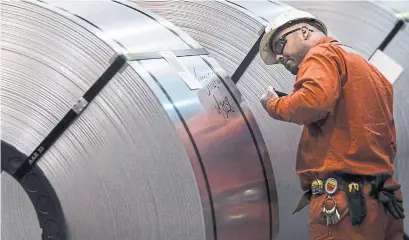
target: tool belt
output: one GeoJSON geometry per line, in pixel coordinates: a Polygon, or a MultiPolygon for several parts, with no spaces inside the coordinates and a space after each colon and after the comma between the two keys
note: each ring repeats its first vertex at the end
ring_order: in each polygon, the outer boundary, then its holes
{"type": "Polygon", "coordinates": [[[404,218],[402,203],[402,200],[397,198],[393,192],[400,188],[399,184],[389,187],[384,187],[385,181],[391,177],[385,174],[380,174],[376,176],[363,176],[357,175],[343,174],[336,177],[332,177],[325,180],[317,179],[312,182],[309,190],[304,193],[298,205],[294,211],[293,214],[301,210],[308,205],[311,199],[312,195],[318,195],[327,194],[327,198],[336,201],[330,197],[338,191],[344,191],[346,196],[350,218],[352,225],[360,225],[366,216],[366,209],[365,198],[363,194],[363,186],[366,185],[371,184],[371,188],[370,195],[384,204],[385,208],[390,212],[395,219],[404,218]]]}
{"type": "Polygon", "coordinates": [[[312,195],[317,195],[328,194],[330,195],[335,194],[336,191],[343,191],[352,183],[351,187],[355,188],[358,186],[353,183],[359,184],[364,184],[362,185],[370,184],[376,178],[371,176],[364,176],[344,174],[343,176],[332,177],[325,180],[319,179],[314,180],[311,184],[310,188],[304,193],[298,205],[294,211],[293,214],[301,210],[308,205],[312,195]]]}

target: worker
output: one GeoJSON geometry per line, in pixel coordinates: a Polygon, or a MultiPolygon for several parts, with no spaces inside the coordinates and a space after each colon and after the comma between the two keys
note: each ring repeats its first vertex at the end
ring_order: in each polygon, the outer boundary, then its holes
{"type": "Polygon", "coordinates": [[[393,91],[391,83],[372,65],[352,49],[331,37],[327,36],[327,29],[324,23],[309,13],[294,9],[283,13],[267,27],[260,43],[260,55],[266,65],[281,64],[296,77],[292,93],[280,98],[271,85],[262,96],[260,102],[271,117],[278,120],[290,122],[304,126],[298,148],[296,163],[296,172],[300,179],[301,187],[305,192],[295,212],[309,204],[309,234],[311,239],[401,240],[403,236],[403,221],[402,194],[397,180],[393,177],[394,171],[393,161],[396,153],[396,134],[393,116],[393,91]]]}

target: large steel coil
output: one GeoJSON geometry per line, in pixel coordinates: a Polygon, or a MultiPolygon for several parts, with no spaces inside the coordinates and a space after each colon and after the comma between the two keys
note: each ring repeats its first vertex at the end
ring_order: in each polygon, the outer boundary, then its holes
{"type": "Polygon", "coordinates": [[[170,23],[130,2],[116,1],[2,1],[1,6],[1,61],[2,83],[1,89],[2,133],[2,239],[13,240],[34,239],[88,239],[109,240],[142,239],[146,240],[255,239],[272,239],[278,232],[278,213],[275,183],[268,154],[258,126],[240,93],[226,73],[196,42],[170,23]],[[55,143],[49,140],[56,136],[55,143]]]}

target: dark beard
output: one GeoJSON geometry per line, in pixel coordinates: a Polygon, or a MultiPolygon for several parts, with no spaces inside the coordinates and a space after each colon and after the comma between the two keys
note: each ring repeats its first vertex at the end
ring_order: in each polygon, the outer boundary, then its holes
{"type": "Polygon", "coordinates": [[[293,69],[289,70],[291,74],[296,75],[297,75],[299,69],[298,66],[295,68],[291,68],[293,69]]]}

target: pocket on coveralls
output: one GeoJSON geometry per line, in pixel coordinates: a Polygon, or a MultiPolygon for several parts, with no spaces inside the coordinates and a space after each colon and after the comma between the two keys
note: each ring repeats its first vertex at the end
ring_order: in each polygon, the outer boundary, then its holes
{"type": "MultiPolygon", "coordinates": [[[[325,200],[327,197],[326,193],[322,195],[316,195],[312,196],[310,203],[309,220],[310,225],[313,224],[320,224],[326,226],[326,221],[320,217],[323,209],[323,205],[325,200]]],[[[334,194],[330,196],[334,199],[335,199],[338,211],[340,215],[340,219],[342,220],[346,215],[348,211],[346,198],[345,193],[346,192],[340,191],[339,190],[334,194]]]]}
{"type": "Polygon", "coordinates": [[[335,200],[337,204],[340,217],[340,221],[336,224],[328,227],[325,221],[321,219],[321,214],[324,202],[327,197],[327,194],[319,195],[315,195],[311,198],[310,205],[310,216],[309,220],[310,240],[327,240],[331,239],[338,240],[385,240],[386,214],[383,205],[373,198],[369,196],[369,185],[364,187],[364,194],[367,210],[367,215],[362,224],[356,226],[352,226],[350,219],[345,192],[339,190],[334,194],[332,196],[335,200]]]}
{"type": "Polygon", "coordinates": [[[336,224],[331,226],[327,226],[326,220],[321,217],[324,202],[327,197],[327,194],[320,195],[316,195],[312,196],[310,203],[309,220],[310,240],[323,240],[330,239],[335,236],[336,232],[334,232],[340,223],[344,222],[346,218],[349,218],[345,192],[339,190],[334,194],[330,196],[336,201],[337,209],[339,213],[340,217],[340,221],[336,224]]]}

